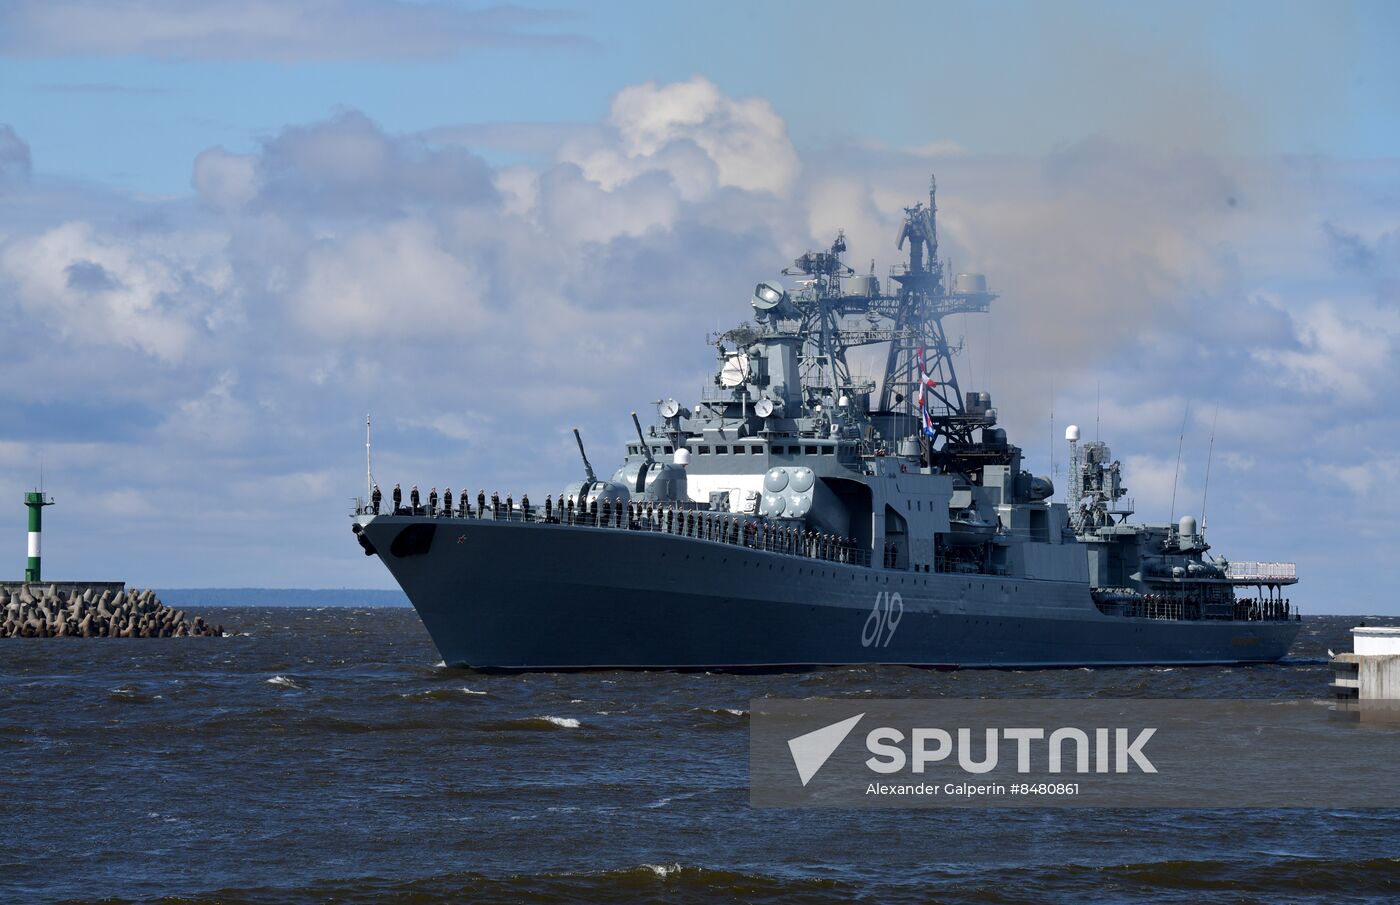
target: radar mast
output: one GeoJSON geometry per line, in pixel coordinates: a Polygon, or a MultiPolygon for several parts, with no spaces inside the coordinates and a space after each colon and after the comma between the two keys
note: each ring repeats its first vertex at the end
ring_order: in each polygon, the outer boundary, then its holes
{"type": "Polygon", "coordinates": [[[942,320],[949,315],[986,312],[996,294],[986,291],[985,279],[977,275],[959,275],[951,289],[946,285],[944,264],[938,257],[936,178],[931,175],[927,208],[921,202],[905,209],[905,218],[897,237],[896,248],[902,250],[909,241],[909,264],[892,267],[890,277],[899,284],[879,408],[881,414],[906,416],[909,424],[918,425],[930,458],[948,466],[961,448],[974,446],[973,431],[995,424],[995,413],[980,406],[970,410],[964,404],[953,361],[955,350],[948,341],[942,320]],[[918,408],[921,352],[928,381],[923,390],[932,435],[922,431],[921,414],[918,408]]]}

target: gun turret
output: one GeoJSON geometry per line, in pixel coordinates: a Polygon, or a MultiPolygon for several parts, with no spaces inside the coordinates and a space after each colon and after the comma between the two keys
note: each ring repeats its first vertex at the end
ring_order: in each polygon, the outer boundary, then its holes
{"type": "Polygon", "coordinates": [[[631,415],[637,435],[639,439],[640,449],[646,460],[649,465],[655,465],[655,460],[650,445],[646,440],[639,421],[637,412],[633,411],[631,415]]]}
{"type": "Polygon", "coordinates": [[[578,427],[574,427],[573,432],[583,463],[585,469],[587,482],[591,484],[597,481],[595,474],[587,457],[578,427]]]}

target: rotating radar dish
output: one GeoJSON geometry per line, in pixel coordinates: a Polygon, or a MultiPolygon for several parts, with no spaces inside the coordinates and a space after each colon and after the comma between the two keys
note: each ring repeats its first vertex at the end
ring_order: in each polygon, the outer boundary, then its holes
{"type": "Polygon", "coordinates": [[[763,311],[771,310],[783,302],[786,297],[786,292],[776,283],[769,281],[764,281],[756,285],[751,303],[756,310],[763,311]]]}
{"type": "Polygon", "coordinates": [[[720,372],[720,384],[727,388],[735,388],[746,382],[750,372],[750,365],[748,356],[742,353],[728,355],[720,372]]]}

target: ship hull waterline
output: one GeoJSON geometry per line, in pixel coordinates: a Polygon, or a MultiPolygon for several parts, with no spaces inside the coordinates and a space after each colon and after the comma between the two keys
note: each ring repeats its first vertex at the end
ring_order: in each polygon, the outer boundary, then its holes
{"type": "Polygon", "coordinates": [[[1030,668],[1079,666],[1265,663],[1283,658],[1300,628],[1299,622],[1148,619],[1106,615],[1097,610],[1085,585],[978,574],[923,573],[840,564],[662,533],[541,523],[383,515],[361,520],[365,536],[404,590],[447,665],[489,670],[640,669],[776,669],[871,664],[951,668],[1030,668]],[[392,551],[396,538],[411,524],[431,540],[403,556],[392,551]]]}

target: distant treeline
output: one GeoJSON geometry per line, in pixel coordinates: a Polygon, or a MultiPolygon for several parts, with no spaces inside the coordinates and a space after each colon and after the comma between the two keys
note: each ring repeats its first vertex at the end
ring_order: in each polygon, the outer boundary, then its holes
{"type": "Polygon", "coordinates": [[[398,607],[410,604],[401,590],[272,588],[185,588],[181,589],[163,589],[156,591],[162,602],[171,607],[184,608],[207,606],[258,606],[313,607],[336,606],[359,607],[398,607]]]}

